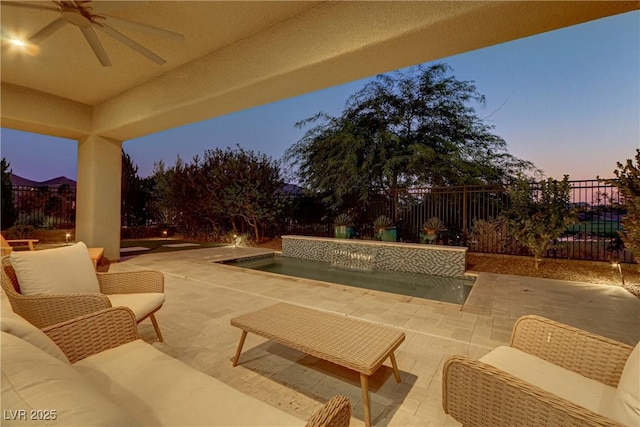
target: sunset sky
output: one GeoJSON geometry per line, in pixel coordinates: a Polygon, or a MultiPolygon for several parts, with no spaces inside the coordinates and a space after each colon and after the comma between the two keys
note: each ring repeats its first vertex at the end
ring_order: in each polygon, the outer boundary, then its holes
{"type": "MultiPolygon", "coordinates": [[[[597,177],[612,177],[616,162],[631,158],[640,146],[640,12],[636,11],[479,50],[441,59],[453,68],[453,73],[459,80],[474,80],[478,91],[486,96],[487,104],[477,110],[487,123],[495,126],[494,132],[505,139],[513,155],[531,161],[548,176],[559,178],[568,173],[571,179],[593,179],[597,177]]],[[[304,134],[304,129],[295,129],[294,124],[321,111],[334,115],[340,114],[348,97],[365,85],[366,79],[298,97],[124,142],[124,148],[138,166],[140,176],[151,175],[155,161],[163,160],[170,167],[178,155],[187,160],[211,148],[237,145],[262,152],[277,159],[304,134]]],[[[38,181],[63,176],[76,179],[77,142],[2,128],[1,133],[1,155],[9,161],[14,174],[38,181]]]]}

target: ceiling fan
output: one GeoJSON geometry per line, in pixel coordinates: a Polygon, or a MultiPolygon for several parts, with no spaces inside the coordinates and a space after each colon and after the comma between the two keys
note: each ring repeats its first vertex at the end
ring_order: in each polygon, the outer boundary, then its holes
{"type": "MultiPolygon", "coordinates": [[[[113,38],[160,65],[164,64],[166,60],[114,28],[118,27],[145,32],[178,41],[184,41],[184,35],[171,31],[117,17],[100,12],[100,2],[77,0],[63,0],[54,2],[55,6],[49,5],[10,1],[3,1],[2,5],[38,10],[44,10],[58,13],[60,16],[30,37],[29,42],[39,46],[43,41],[68,24],[78,27],[102,66],[112,66],[111,61],[97,35],[95,29],[113,38]]],[[[108,2],[103,2],[103,5],[108,5],[108,2]]],[[[117,2],[121,5],[125,2],[117,2]]]]}

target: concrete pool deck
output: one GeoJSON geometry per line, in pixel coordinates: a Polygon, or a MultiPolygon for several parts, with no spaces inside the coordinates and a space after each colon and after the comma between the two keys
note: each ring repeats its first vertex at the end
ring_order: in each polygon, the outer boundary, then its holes
{"type": "Polygon", "coordinates": [[[447,426],[460,425],[441,410],[441,369],[444,361],[449,354],[464,354],[479,358],[495,347],[508,343],[513,322],[522,314],[539,314],[631,344],[640,341],[640,300],[620,287],[586,284],[534,278],[481,273],[464,307],[458,305],[246,270],[212,262],[273,252],[254,248],[219,247],[166,253],[144,254],[111,266],[110,271],[125,271],[144,268],[157,269],[165,274],[166,304],[156,315],[165,339],[164,343],[157,343],[151,322],[143,322],[139,328],[141,337],[161,350],[249,395],[253,396],[305,420],[330,397],[340,393],[350,398],[353,407],[352,426],[362,426],[362,400],[358,374],[256,336],[247,337],[242,364],[233,368],[230,359],[235,353],[240,332],[228,323],[232,317],[280,302],[288,302],[392,326],[404,331],[407,337],[396,353],[402,384],[394,382],[389,361],[370,379],[372,424],[383,426],[447,426]]]}

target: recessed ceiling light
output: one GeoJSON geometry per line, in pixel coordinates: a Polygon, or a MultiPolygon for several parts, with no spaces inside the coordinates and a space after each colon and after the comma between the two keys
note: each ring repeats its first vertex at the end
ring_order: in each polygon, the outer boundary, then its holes
{"type": "Polygon", "coordinates": [[[15,39],[11,39],[10,42],[12,44],[19,47],[26,47],[27,45],[25,42],[19,39],[13,38],[15,39]]]}

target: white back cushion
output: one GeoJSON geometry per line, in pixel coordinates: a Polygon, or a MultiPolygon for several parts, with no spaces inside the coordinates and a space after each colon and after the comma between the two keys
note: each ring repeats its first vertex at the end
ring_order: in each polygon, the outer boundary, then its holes
{"type": "Polygon", "coordinates": [[[481,358],[481,361],[504,371],[526,382],[549,392],[557,396],[572,402],[577,405],[607,417],[611,418],[613,409],[611,403],[615,397],[616,389],[558,366],[532,355],[511,347],[500,346],[481,358]]]}
{"type": "Polygon", "coordinates": [[[51,249],[36,251],[13,251],[10,256],[23,295],[85,293],[96,293],[100,291],[95,271],[86,246],[82,241],[74,245],[51,249]]]}
{"type": "Polygon", "coordinates": [[[623,421],[630,426],[640,426],[640,343],[638,343],[633,350],[623,369],[616,392],[616,397],[614,403],[614,410],[619,420],[623,421]]]}

